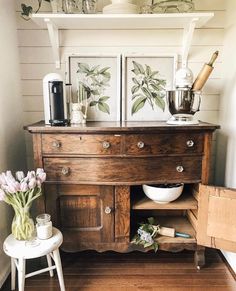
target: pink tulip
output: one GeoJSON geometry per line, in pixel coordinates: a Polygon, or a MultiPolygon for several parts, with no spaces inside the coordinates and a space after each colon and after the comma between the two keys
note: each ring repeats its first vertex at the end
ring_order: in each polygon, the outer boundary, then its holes
{"type": "Polygon", "coordinates": [[[29,188],[32,189],[36,187],[37,183],[36,178],[32,177],[34,178],[31,178],[28,184],[29,188]]]}
{"type": "Polygon", "coordinates": [[[0,174],[0,185],[6,185],[7,184],[5,176],[5,173],[1,173],[3,174],[0,174]]]}
{"type": "Polygon", "coordinates": [[[5,193],[1,188],[0,190],[0,201],[4,201],[5,199],[5,193]]]}
{"type": "Polygon", "coordinates": [[[24,181],[20,183],[20,191],[25,192],[29,190],[27,182],[24,182],[24,181]]]}
{"type": "Polygon", "coordinates": [[[28,171],[27,176],[28,179],[31,180],[29,179],[35,178],[35,171],[28,171]]]}
{"type": "Polygon", "coordinates": [[[44,173],[44,169],[40,168],[37,168],[36,173],[36,175],[38,175],[42,173],[44,173]]]}
{"type": "Polygon", "coordinates": [[[46,173],[42,173],[38,175],[37,178],[40,179],[41,183],[45,182],[46,178],[46,173]]]}
{"type": "Polygon", "coordinates": [[[7,186],[7,192],[14,194],[15,193],[18,191],[17,188],[17,187],[14,182],[9,182],[7,186]]]}
{"type": "Polygon", "coordinates": [[[19,182],[24,179],[25,175],[24,177],[24,172],[22,171],[17,171],[16,174],[16,178],[19,182]]]}
{"type": "Polygon", "coordinates": [[[15,181],[15,179],[12,174],[11,171],[6,171],[6,176],[8,180],[10,180],[15,181]]]}

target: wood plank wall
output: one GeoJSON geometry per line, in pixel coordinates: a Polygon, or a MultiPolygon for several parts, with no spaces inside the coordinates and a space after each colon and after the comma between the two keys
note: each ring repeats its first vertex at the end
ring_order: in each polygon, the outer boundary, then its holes
{"type": "MultiPolygon", "coordinates": [[[[131,53],[135,52],[146,53],[181,53],[182,30],[176,29],[131,31],[127,30],[105,30],[99,33],[95,30],[88,30],[84,31],[77,29],[60,31],[60,48],[62,56],[62,65],[59,71],[55,69],[47,30],[40,28],[31,21],[24,21],[20,16],[20,6],[22,2],[33,5],[36,1],[34,0],[16,0],[16,12],[18,25],[19,47],[21,73],[22,95],[22,100],[24,107],[24,123],[27,124],[43,119],[42,77],[51,72],[58,72],[63,75],[65,71],[65,58],[68,53],[97,53],[101,52],[106,53],[131,53]]],[[[189,62],[189,66],[196,75],[202,66],[209,58],[215,50],[223,51],[223,45],[225,14],[225,0],[195,0],[195,7],[197,11],[205,12],[210,11],[215,13],[215,17],[204,27],[196,30],[191,48],[189,62]]],[[[198,118],[204,121],[218,123],[218,109],[221,90],[222,78],[222,59],[220,55],[218,59],[210,79],[204,88],[201,108],[201,112],[197,114],[198,118]]],[[[32,167],[32,143],[30,135],[26,134],[26,138],[28,162],[29,167],[32,167]]],[[[41,11],[50,11],[50,5],[44,1],[41,11]]],[[[99,0],[99,9],[101,12],[103,5],[110,2],[107,0],[99,0]]],[[[213,165],[214,163],[214,152],[213,154],[213,165]]]]}

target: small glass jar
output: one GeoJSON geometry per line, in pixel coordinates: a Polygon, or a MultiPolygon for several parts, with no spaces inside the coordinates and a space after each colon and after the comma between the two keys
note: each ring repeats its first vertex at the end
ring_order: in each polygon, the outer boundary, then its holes
{"type": "Polygon", "coordinates": [[[83,10],[85,14],[95,14],[97,11],[97,0],[83,0],[83,10]]]}
{"type": "Polygon", "coordinates": [[[76,13],[77,5],[76,0],[63,0],[62,4],[62,8],[65,13],[67,14],[71,14],[76,13]]]}
{"type": "Polygon", "coordinates": [[[43,239],[41,240],[49,239],[52,235],[52,226],[51,217],[50,215],[45,213],[46,214],[41,214],[36,217],[37,224],[36,225],[36,230],[38,239],[43,239]]]}
{"type": "Polygon", "coordinates": [[[153,1],[149,0],[142,0],[144,1],[139,1],[141,2],[140,9],[140,13],[143,14],[149,14],[153,13],[153,1]]]}

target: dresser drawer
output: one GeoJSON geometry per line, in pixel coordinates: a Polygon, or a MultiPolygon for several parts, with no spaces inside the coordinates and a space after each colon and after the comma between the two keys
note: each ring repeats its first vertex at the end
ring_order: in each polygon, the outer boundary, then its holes
{"type": "Polygon", "coordinates": [[[141,134],[127,135],[125,138],[125,153],[128,155],[152,155],[175,154],[203,154],[203,135],[201,134],[180,133],[176,134],[169,133],[167,134],[141,134]]]}
{"type": "Polygon", "coordinates": [[[199,182],[201,179],[201,168],[202,162],[201,157],[197,156],[192,157],[166,157],[126,158],[44,158],[44,168],[47,174],[47,181],[52,182],[86,184],[86,183],[93,184],[135,184],[167,182],[171,183],[176,182],[183,182],[187,183],[199,182]]]}
{"type": "Polygon", "coordinates": [[[115,155],[121,153],[121,135],[108,135],[76,134],[44,134],[42,137],[42,150],[44,154],[65,154],[69,155],[74,154],[84,155],[88,154],[97,155],[95,154],[102,155],[115,155]]]}

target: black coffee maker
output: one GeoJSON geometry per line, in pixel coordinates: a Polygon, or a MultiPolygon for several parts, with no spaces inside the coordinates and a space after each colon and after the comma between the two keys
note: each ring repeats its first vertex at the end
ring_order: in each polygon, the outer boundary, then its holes
{"type": "Polygon", "coordinates": [[[64,96],[64,90],[63,81],[60,81],[54,80],[48,82],[49,90],[49,96],[50,116],[49,123],[54,126],[63,126],[68,124],[68,119],[66,119],[65,109],[64,96]]]}

